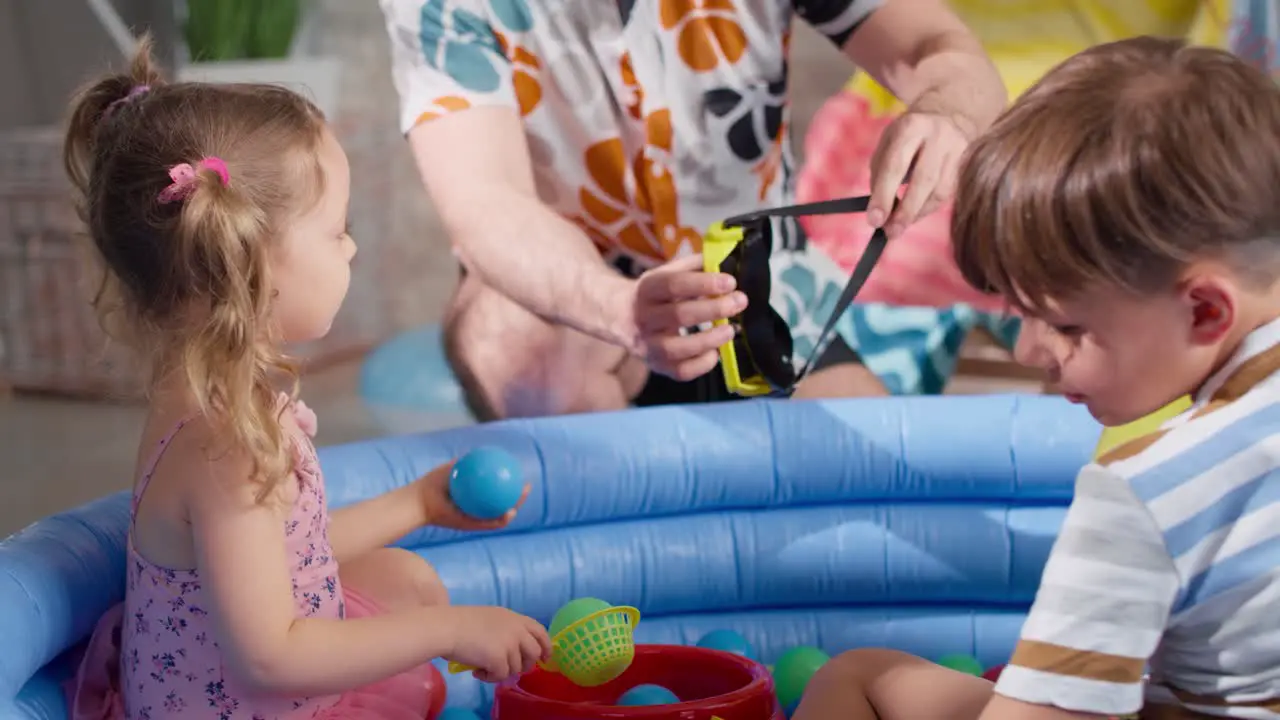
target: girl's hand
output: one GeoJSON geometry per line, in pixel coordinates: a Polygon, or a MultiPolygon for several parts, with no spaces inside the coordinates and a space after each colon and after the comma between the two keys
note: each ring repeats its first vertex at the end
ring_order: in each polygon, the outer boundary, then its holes
{"type": "Polygon", "coordinates": [[[522,493],[514,508],[501,517],[491,520],[483,520],[466,515],[453,502],[449,494],[449,476],[454,463],[450,462],[433,469],[416,481],[415,485],[426,520],[426,524],[446,528],[464,531],[480,531],[501,529],[509,524],[515,517],[519,509],[527,499],[531,486],[526,484],[522,493]]]}
{"type": "Polygon", "coordinates": [[[552,648],[547,630],[537,621],[504,608],[492,606],[456,606],[449,609],[452,616],[447,619],[455,632],[457,640],[446,659],[477,668],[474,673],[480,681],[497,683],[509,677],[532,670],[537,662],[550,657],[552,648]]]}

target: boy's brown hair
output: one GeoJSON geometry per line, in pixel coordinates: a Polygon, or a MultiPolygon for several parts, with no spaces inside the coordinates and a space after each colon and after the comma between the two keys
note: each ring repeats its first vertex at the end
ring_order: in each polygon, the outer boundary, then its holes
{"type": "Polygon", "coordinates": [[[1223,50],[1190,46],[1178,39],[1139,37],[1097,46],[1065,60],[1016,101],[967,152],[960,173],[952,220],[955,259],[966,281],[980,289],[1000,293],[1022,310],[1043,310],[1047,300],[1069,297],[1099,282],[1140,294],[1167,290],[1191,261],[1213,257],[1229,263],[1251,280],[1268,284],[1280,277],[1280,89],[1263,73],[1223,50]]]}

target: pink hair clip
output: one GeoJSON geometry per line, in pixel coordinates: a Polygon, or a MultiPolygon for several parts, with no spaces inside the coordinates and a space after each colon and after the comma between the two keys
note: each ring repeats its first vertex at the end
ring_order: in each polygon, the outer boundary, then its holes
{"type": "Polygon", "coordinates": [[[229,184],[229,173],[225,162],[217,157],[211,156],[201,160],[195,167],[187,163],[182,163],[175,165],[169,169],[169,176],[173,182],[158,195],[158,200],[161,204],[165,204],[186,199],[195,188],[198,170],[211,170],[218,174],[224,187],[229,184]]]}
{"type": "Polygon", "coordinates": [[[150,91],[149,85],[136,85],[123,97],[116,100],[109,104],[103,112],[103,119],[110,117],[113,112],[120,106],[131,101],[137,97],[150,91]]]}

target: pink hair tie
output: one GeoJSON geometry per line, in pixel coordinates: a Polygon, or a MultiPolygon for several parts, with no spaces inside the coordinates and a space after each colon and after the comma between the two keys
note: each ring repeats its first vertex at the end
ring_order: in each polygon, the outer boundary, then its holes
{"type": "Polygon", "coordinates": [[[187,163],[182,163],[175,165],[169,169],[169,176],[173,182],[158,195],[158,201],[163,204],[184,200],[195,190],[198,170],[211,170],[218,174],[222,185],[226,187],[229,183],[229,174],[225,161],[215,156],[211,156],[201,160],[195,167],[187,163]]]}

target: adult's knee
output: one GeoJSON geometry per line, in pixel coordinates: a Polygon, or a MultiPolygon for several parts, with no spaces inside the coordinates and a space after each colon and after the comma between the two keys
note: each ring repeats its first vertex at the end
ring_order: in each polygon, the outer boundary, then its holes
{"type": "Polygon", "coordinates": [[[561,414],[556,405],[555,364],[562,354],[556,335],[550,328],[535,326],[531,323],[511,323],[502,329],[460,315],[445,326],[445,355],[462,389],[467,407],[480,422],[516,417],[561,414]]]}

